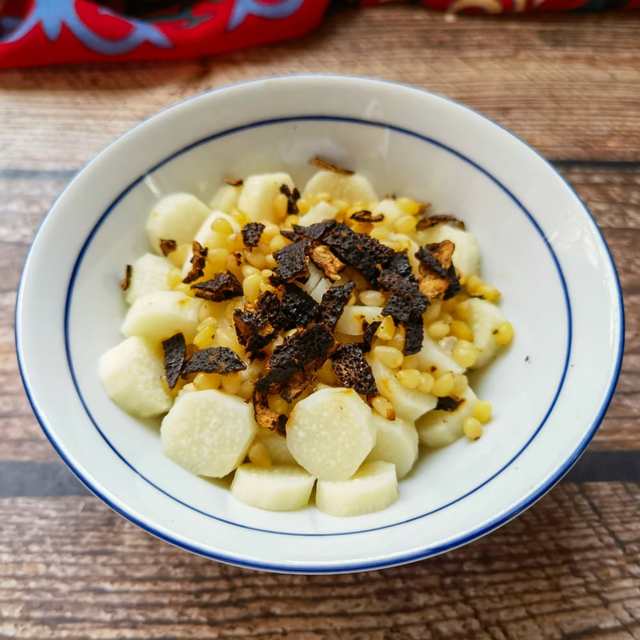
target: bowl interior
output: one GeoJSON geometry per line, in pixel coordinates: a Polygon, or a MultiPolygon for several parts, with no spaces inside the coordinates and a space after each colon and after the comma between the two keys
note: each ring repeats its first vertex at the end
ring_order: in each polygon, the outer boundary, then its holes
{"type": "Polygon", "coordinates": [[[241,565],[285,571],[343,571],[386,566],[434,554],[476,538],[517,514],[550,487],[572,464],[591,438],[610,399],[619,368],[623,334],[621,301],[614,267],[601,236],[581,203],[548,164],[516,138],[468,109],[421,91],[377,81],[329,77],[300,77],[257,82],[204,95],[152,118],[107,149],[74,180],[44,222],[28,258],[18,301],[16,322],[19,357],[27,392],[47,435],[69,465],[107,503],[152,533],[192,551],[241,565]],[[493,402],[495,417],[478,443],[462,441],[442,450],[425,454],[411,475],[400,483],[400,500],[383,512],[350,519],[331,518],[312,507],[296,513],[267,513],[236,502],[222,483],[193,477],[162,455],[157,423],[132,420],[107,399],[97,377],[97,358],[121,339],[119,328],[126,310],[117,284],[124,267],[148,249],[143,225],[151,205],[161,196],[174,191],[189,191],[207,201],[224,177],[279,170],[288,171],[300,187],[312,173],[308,159],[314,155],[327,156],[368,176],[380,196],[392,192],[431,202],[435,211],[456,213],[479,239],[483,260],[483,277],[503,291],[502,308],[516,329],[515,343],[472,383],[479,396],[493,402]]]}

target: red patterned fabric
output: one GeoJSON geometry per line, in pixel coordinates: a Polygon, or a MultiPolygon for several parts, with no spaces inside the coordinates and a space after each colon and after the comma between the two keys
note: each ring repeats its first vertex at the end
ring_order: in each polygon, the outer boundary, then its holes
{"type": "MultiPolygon", "coordinates": [[[[300,36],[318,26],[331,0],[197,0],[189,2],[140,0],[0,0],[0,68],[19,67],[93,61],[114,61],[188,58],[208,55],[300,36]]],[[[640,8],[640,0],[423,0],[424,6],[445,11],[475,11],[495,13],[516,11],[624,8],[640,8]]],[[[366,6],[384,4],[386,0],[361,0],[359,4],[366,6]]]]}

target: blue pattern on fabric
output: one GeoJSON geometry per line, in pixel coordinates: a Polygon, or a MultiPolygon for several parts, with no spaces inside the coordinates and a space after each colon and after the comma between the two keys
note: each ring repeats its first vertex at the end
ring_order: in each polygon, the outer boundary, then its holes
{"type": "Polygon", "coordinates": [[[280,19],[288,17],[297,11],[302,5],[304,0],[282,0],[276,4],[263,5],[259,0],[236,0],[228,25],[228,30],[232,30],[241,25],[248,15],[253,15],[270,19],[280,19]]]}

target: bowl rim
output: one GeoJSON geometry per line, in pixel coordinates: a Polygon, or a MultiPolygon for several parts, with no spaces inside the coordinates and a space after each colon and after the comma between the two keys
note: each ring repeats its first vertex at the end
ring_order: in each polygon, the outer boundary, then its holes
{"type": "MultiPolygon", "coordinates": [[[[598,429],[613,397],[621,369],[624,350],[625,322],[623,295],[618,271],[610,250],[591,212],[570,183],[538,152],[509,130],[482,114],[448,97],[411,85],[363,76],[347,76],[339,74],[289,74],[234,83],[202,92],[173,104],[149,116],[114,140],[80,169],[55,200],[37,229],[26,257],[20,278],[14,316],[15,344],[19,371],[28,401],[45,435],[62,460],[86,488],[115,511],[147,532],[173,545],[204,557],[248,568],[290,573],[335,573],[370,570],[400,565],[440,554],[466,544],[491,532],[516,517],[548,492],[571,469],[591,441],[598,429]],[[425,547],[419,551],[390,559],[355,563],[343,562],[343,566],[319,563],[307,567],[287,564],[273,564],[258,562],[233,555],[227,555],[196,546],[155,529],[153,524],[136,516],[113,502],[102,492],[101,487],[85,476],[64,453],[37,407],[25,374],[18,319],[21,308],[25,275],[35,241],[58,202],[87,167],[96,162],[123,137],[140,128],[150,119],[169,110],[177,109],[204,96],[219,93],[231,88],[277,80],[296,79],[354,79],[409,89],[437,98],[468,111],[495,125],[524,145],[544,162],[553,174],[561,179],[575,197],[599,239],[610,264],[617,296],[619,319],[619,340],[616,346],[615,365],[599,410],[574,451],[564,462],[538,489],[527,495],[504,514],[462,536],[441,545],[425,547]]],[[[500,186],[530,218],[530,213],[500,180],[481,166],[463,154],[462,159],[472,164],[500,186]]],[[[76,272],[85,251],[106,212],[98,220],[85,240],[75,264],[66,303],[69,304],[76,272]]],[[[199,140],[175,151],[151,169],[157,168],[203,141],[199,140]]],[[[133,180],[113,201],[107,212],[138,182],[133,180]]],[[[551,411],[560,394],[566,371],[566,364],[560,383],[549,410],[551,411]]],[[[81,402],[90,421],[95,422],[80,393],[81,402]]],[[[458,155],[458,151],[435,139],[435,143],[458,155]]],[[[565,288],[561,267],[557,263],[562,284],[565,288]]],[[[71,365],[71,374],[77,391],[75,376],[71,365]]],[[[534,437],[548,416],[548,414],[534,433],[534,437]]],[[[338,120],[358,120],[334,116],[338,120]]],[[[294,118],[276,118],[275,121],[289,120],[294,118]]],[[[549,244],[553,259],[557,262],[555,254],[549,244]]],[[[569,323],[571,325],[571,311],[568,307],[569,323]]],[[[402,524],[396,523],[373,530],[402,524]]],[[[537,227],[537,221],[532,217],[532,223],[537,227]]],[[[67,338],[65,334],[65,344],[68,353],[67,338]]],[[[546,236],[539,230],[546,243],[546,236]]],[[[571,339],[569,335],[569,351],[571,346],[571,339]]],[[[284,535],[288,532],[273,532],[284,535]]],[[[404,132],[416,133],[409,129],[404,132]]]]}

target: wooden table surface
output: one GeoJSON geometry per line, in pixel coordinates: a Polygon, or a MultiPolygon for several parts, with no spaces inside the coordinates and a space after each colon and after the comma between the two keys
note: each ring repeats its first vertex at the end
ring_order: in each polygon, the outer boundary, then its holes
{"type": "Polygon", "coordinates": [[[640,18],[630,13],[534,17],[462,18],[452,21],[412,6],[388,6],[364,11],[347,10],[331,15],[321,29],[300,41],[185,63],[43,69],[0,73],[0,471],[0,638],[367,638],[608,639],[640,639],[640,18]],[[257,76],[304,71],[325,71],[373,75],[415,84],[461,100],[509,128],[540,150],[571,182],[596,216],[617,261],[624,289],[627,318],[626,355],[617,393],[593,444],[569,477],[520,518],[484,539],[444,556],[401,568],[359,575],[309,577],[262,574],[217,564],[169,547],[129,524],[84,490],[65,468],[43,436],[23,394],[15,360],[12,328],[15,292],[24,256],[37,226],[57,194],[83,164],[118,135],[165,105],[212,87],[257,76]]]}

